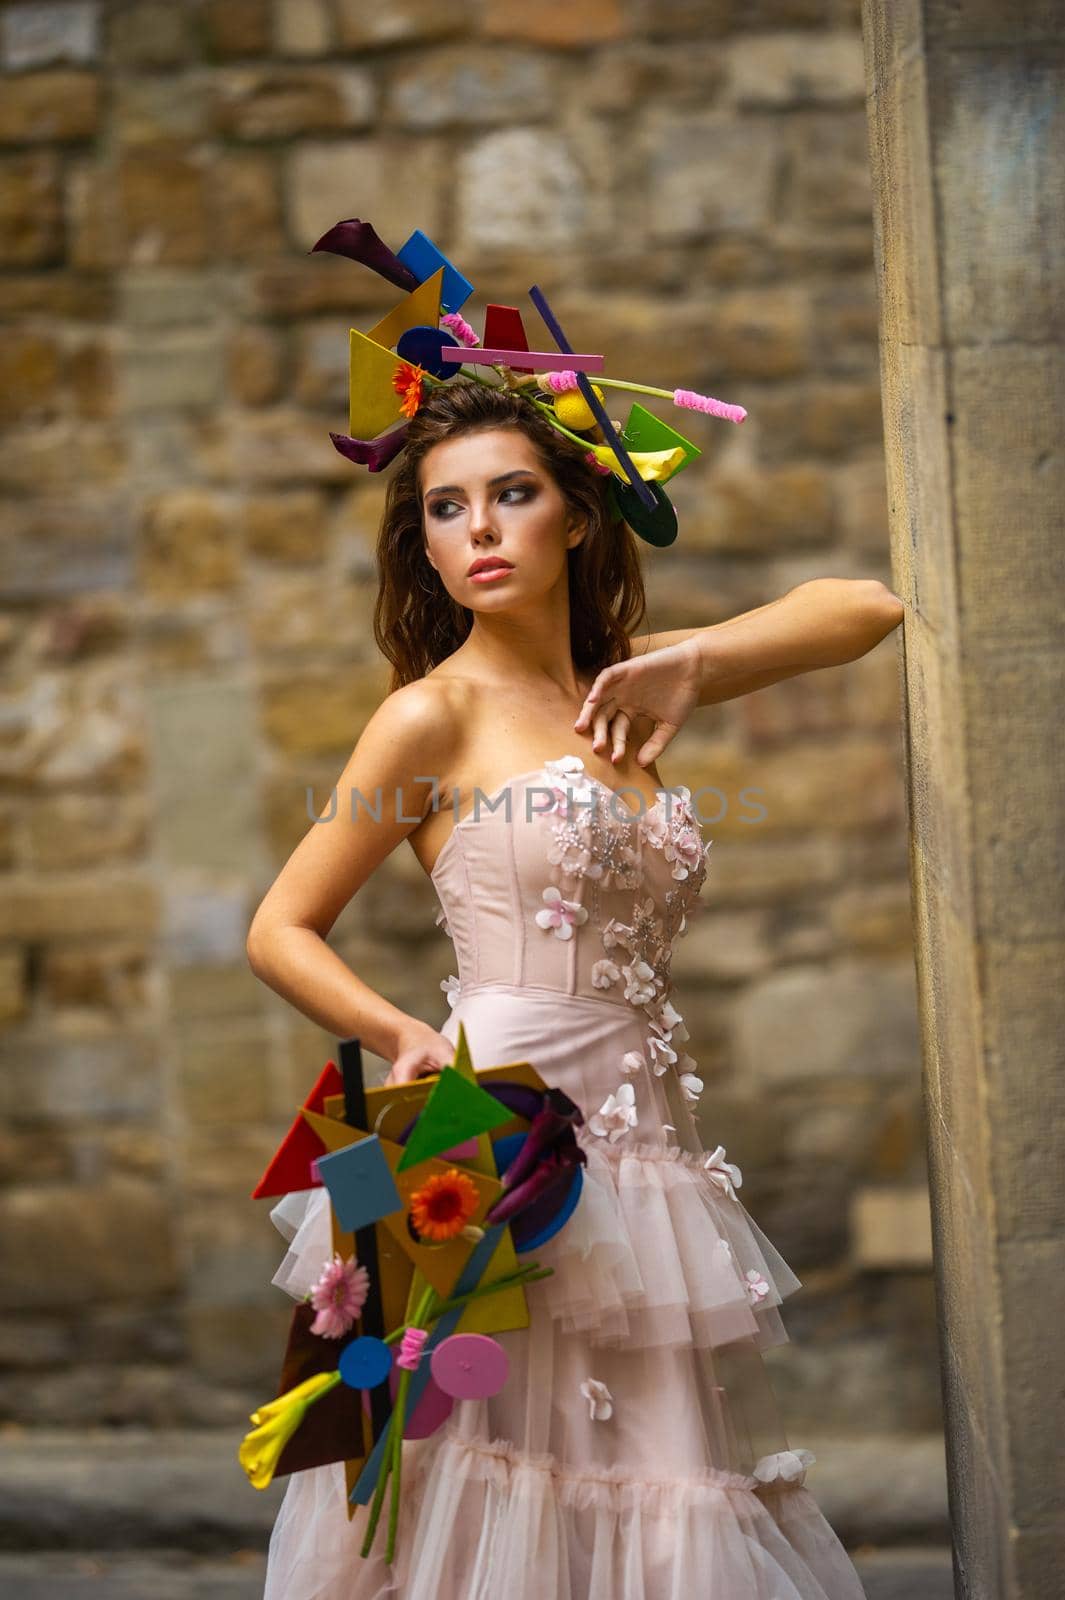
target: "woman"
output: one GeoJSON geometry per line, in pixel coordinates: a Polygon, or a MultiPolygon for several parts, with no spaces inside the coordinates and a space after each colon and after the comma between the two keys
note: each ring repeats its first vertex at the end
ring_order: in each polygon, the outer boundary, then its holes
{"type": "MultiPolygon", "coordinates": [[[[367,1507],[348,1520],[341,1464],[293,1474],[271,1540],[266,1600],[481,1600],[662,1600],[682,1593],[731,1600],[854,1600],[864,1593],[848,1557],[802,1480],[810,1453],[787,1448],[761,1352],[787,1338],[777,1307],[800,1283],[738,1201],[739,1169],[702,1145],[692,1109],[702,1090],[668,974],[673,946],[695,910],[709,855],[684,786],[666,792],[655,762],[695,708],[867,652],[901,620],[902,604],[879,582],[820,580],[720,626],[629,638],[645,611],[633,533],[612,515],[604,478],[518,394],[462,378],[433,390],[413,418],[388,497],[377,552],[382,583],[374,632],[393,669],[391,692],[368,722],[340,779],[335,821],[309,830],[258,910],[248,937],[249,960],[260,977],[335,1037],[352,1036],[392,1064],[387,1083],[404,1083],[450,1064],[461,1020],[476,1067],[526,1059],[583,1109],[584,1185],[578,1210],[536,1257],[554,1273],[528,1287],[529,1327],[496,1335],[510,1358],[506,1386],[489,1400],[461,1400],[436,1434],[404,1444],[404,1521],[393,1565],[360,1554],[367,1507]],[[360,980],[324,942],[339,913],[404,837],[436,888],[460,969],[442,1029],[410,1016],[360,980]],[[356,791],[381,818],[347,802],[356,791]]],[[[324,1196],[312,1190],[288,1259],[323,1260],[330,1252],[324,1196]]]]}

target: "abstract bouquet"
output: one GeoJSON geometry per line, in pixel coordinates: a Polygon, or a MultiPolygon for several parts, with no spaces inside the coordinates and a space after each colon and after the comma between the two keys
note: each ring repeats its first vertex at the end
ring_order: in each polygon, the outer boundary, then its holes
{"type": "Polygon", "coordinates": [[[552,1274],[534,1261],[519,1266],[516,1255],[536,1249],[560,1230],[578,1203],[586,1157],[575,1137],[583,1113],[561,1090],[546,1087],[528,1062],[474,1071],[461,1023],[454,1062],[440,1073],[404,1085],[365,1089],[357,1040],[340,1043],[341,1073],[330,1061],[254,1192],[255,1198],[322,1186],[329,1196],[334,1251],[303,1303],[296,1307],[278,1397],[254,1411],[238,1456],[253,1486],[264,1489],[279,1473],[345,1460],[350,1511],[374,1497],[361,1554],[370,1555],[389,1479],[392,1485],[386,1561],[394,1559],[404,1438],[425,1438],[443,1424],[457,1399],[483,1398],[501,1390],[509,1370],[505,1348],[490,1334],[530,1325],[524,1286],[552,1274]]]}

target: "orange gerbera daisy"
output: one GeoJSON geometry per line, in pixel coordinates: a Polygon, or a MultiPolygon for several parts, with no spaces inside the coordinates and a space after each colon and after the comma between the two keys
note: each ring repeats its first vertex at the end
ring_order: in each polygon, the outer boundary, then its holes
{"type": "Polygon", "coordinates": [[[402,362],[393,374],[392,382],[395,392],[402,397],[401,412],[407,419],[413,418],[422,402],[424,375],[422,369],[402,362]]]}
{"type": "Polygon", "coordinates": [[[460,1234],[478,1208],[480,1193],[469,1175],[455,1168],[450,1168],[445,1173],[432,1175],[411,1197],[411,1220],[420,1237],[437,1241],[448,1240],[460,1234]]]}

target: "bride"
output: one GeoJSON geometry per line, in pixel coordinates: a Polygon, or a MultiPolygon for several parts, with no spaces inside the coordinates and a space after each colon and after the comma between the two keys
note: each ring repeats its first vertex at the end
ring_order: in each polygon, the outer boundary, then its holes
{"type": "MultiPolygon", "coordinates": [[[[705,1151],[692,1108],[702,1089],[672,997],[668,958],[703,885],[708,856],[688,787],[666,788],[656,764],[693,712],[804,672],[856,660],[900,624],[903,605],[879,580],[817,579],[724,624],[636,635],[645,610],[639,547],[586,455],[513,391],[460,377],[431,391],[414,415],[388,491],[379,540],[375,640],[392,667],[390,691],[366,724],[338,781],[335,814],[310,828],[257,909],[247,939],[248,958],[257,976],[337,1039],[352,1037],[391,1065],[386,1083],[406,1083],[451,1064],[461,1019],[477,1065],[527,1059],[585,1110],[580,1140],[590,1157],[581,1207],[540,1256],[556,1272],[529,1289],[530,1327],[498,1335],[511,1361],[507,1385],[492,1400],[460,1400],[445,1426],[416,1446],[405,1530],[394,1566],[360,1554],[365,1507],[348,1520],[341,1463],[293,1474],[271,1538],[266,1600],[457,1600],[505,1593],[509,1600],[656,1600],[683,1591],[753,1600],[861,1600],[858,1576],[803,1480],[809,1453],[786,1448],[760,1351],[787,1338],[776,1307],[800,1283],[738,1201],[739,1168],[705,1151]],[[407,1013],[355,974],[326,942],[339,914],[404,839],[436,888],[461,971],[443,1029],[407,1013]],[[570,787],[588,814],[541,801],[570,787]],[[652,943],[631,942],[653,923],[652,943]]],[[[309,1221],[292,1248],[312,1249],[309,1221]]]]}

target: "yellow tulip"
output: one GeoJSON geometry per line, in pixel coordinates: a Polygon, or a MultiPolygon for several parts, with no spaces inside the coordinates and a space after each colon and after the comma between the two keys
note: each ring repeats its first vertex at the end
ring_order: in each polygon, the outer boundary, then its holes
{"type": "MultiPolygon", "coordinates": [[[[628,453],[640,476],[645,481],[665,481],[679,468],[685,457],[685,452],[679,445],[671,449],[655,451],[629,451],[628,453]]],[[[613,449],[605,445],[593,446],[593,452],[598,460],[627,482],[627,477],[613,449]]]]}
{"type": "Polygon", "coordinates": [[[238,1453],[239,1460],[254,1488],[263,1489],[269,1485],[284,1447],[302,1421],[308,1405],[332,1388],[341,1380],[339,1370],[314,1375],[293,1389],[258,1408],[249,1418],[257,1427],[245,1436],[238,1453]]]}

